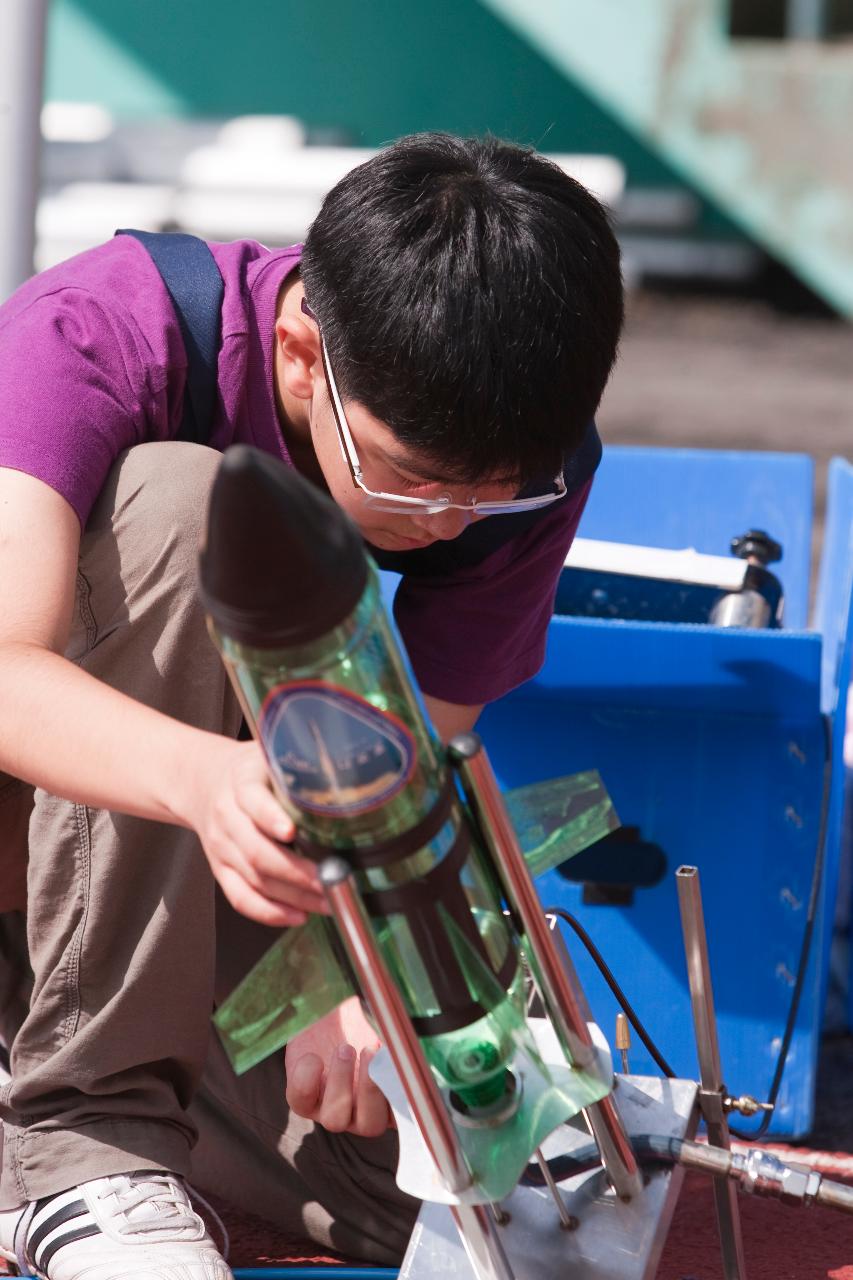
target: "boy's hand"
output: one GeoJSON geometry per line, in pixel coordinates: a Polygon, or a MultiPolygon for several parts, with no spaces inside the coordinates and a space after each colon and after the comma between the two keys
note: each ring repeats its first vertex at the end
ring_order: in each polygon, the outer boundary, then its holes
{"type": "Polygon", "coordinates": [[[365,1137],[378,1137],[394,1123],[384,1095],[369,1077],[368,1066],[380,1044],[375,1032],[363,1013],[359,997],[351,997],[330,1013],[292,1039],[284,1050],[287,1082],[286,1099],[292,1111],[305,1118],[313,1120],[331,1132],[346,1132],[365,1137]]]}
{"type": "Polygon", "coordinates": [[[220,738],[213,739],[211,756],[196,773],[196,788],[189,814],[190,822],[197,832],[214,875],[232,906],[239,912],[266,925],[280,927],[303,924],[309,912],[328,913],[315,865],[284,846],[295,837],[295,828],[270,789],[267,766],[260,748],[255,742],[238,743],[220,738]]]}

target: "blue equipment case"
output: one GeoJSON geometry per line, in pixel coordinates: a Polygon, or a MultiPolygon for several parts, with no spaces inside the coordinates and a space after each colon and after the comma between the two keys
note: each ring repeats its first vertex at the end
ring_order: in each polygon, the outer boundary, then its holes
{"type": "MultiPolygon", "coordinates": [[[[724,1074],[730,1093],[767,1097],[791,1000],[808,911],[823,808],[828,804],[824,867],[809,965],[771,1134],[802,1135],[812,1124],[816,1068],[838,868],[843,789],[841,757],[845,698],[850,673],[853,468],[840,460],[832,461],[826,539],[813,630],[807,630],[813,466],[805,455],[610,446],[605,453],[579,533],[584,537],[728,555],[731,537],[761,527],[784,546],[783,560],[772,568],[783,584],[786,603],[783,630],[748,630],[692,624],[553,616],[544,668],[534,680],[487,709],[479,726],[503,787],[598,767],[624,825],[639,828],[640,839],[661,846],[668,870],[653,888],[637,888],[626,905],[589,905],[590,890],[552,870],[538,881],[543,905],[559,905],[578,917],[592,936],[654,1039],[680,1076],[698,1074],[673,871],[683,862],[700,867],[724,1074]]],[[[611,1038],[618,1005],[571,930],[565,935],[597,1019],[611,1038]]],[[[657,1073],[639,1041],[630,1052],[631,1071],[657,1073]]]]}
{"type": "MultiPolygon", "coordinates": [[[[850,687],[853,620],[853,467],[837,457],[830,463],[827,490],[827,512],[815,614],[815,626],[826,639],[822,675],[822,703],[832,717],[833,787],[828,829],[830,844],[833,838],[848,861],[853,853],[852,811],[844,805],[853,795],[853,775],[844,767],[843,744],[845,730],[846,692],[850,687]]],[[[847,994],[850,1001],[847,1020],[849,1026],[853,1027],[853,975],[848,975],[847,994]]],[[[845,935],[850,923],[850,898],[839,906],[845,935]]],[[[840,890],[849,896],[851,867],[847,865],[841,878],[840,890]]]]}

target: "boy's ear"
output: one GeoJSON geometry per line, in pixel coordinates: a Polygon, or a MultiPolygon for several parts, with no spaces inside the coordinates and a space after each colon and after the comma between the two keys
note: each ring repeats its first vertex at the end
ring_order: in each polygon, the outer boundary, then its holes
{"type": "Polygon", "coordinates": [[[313,396],[317,379],[323,379],[319,332],[316,326],[298,314],[282,312],[276,322],[275,331],[281,372],[287,390],[296,398],[306,400],[313,396]]]}

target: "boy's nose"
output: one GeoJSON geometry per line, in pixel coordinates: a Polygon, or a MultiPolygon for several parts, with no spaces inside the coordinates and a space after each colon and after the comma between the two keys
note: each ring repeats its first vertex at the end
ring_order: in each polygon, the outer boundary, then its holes
{"type": "Polygon", "coordinates": [[[417,527],[438,540],[451,540],[459,536],[472,521],[472,512],[456,509],[449,510],[423,517],[415,522],[417,527]]]}

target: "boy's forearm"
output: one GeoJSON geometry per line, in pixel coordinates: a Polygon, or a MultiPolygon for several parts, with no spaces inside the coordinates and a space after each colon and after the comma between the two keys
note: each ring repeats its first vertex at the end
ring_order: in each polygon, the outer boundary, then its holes
{"type": "Polygon", "coordinates": [[[0,649],[0,768],[52,793],[96,808],[105,808],[155,820],[191,826],[199,770],[212,767],[228,740],[179,722],[116,691],[49,650],[26,644],[4,644],[0,649]]]}
{"type": "Polygon", "coordinates": [[[446,742],[457,733],[467,732],[473,729],[482,710],[482,705],[469,705],[455,704],[424,694],[424,703],[434,727],[442,741],[446,742]]]}

